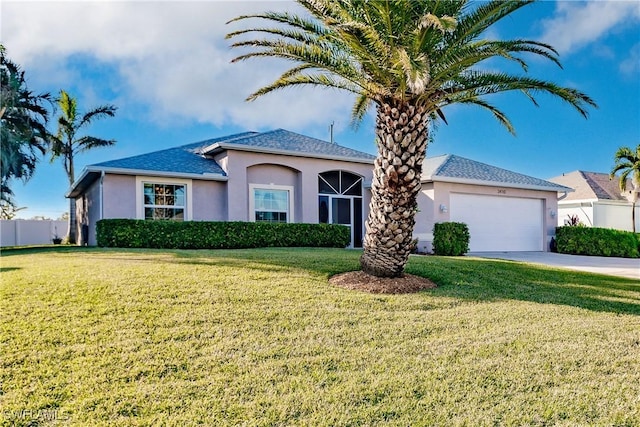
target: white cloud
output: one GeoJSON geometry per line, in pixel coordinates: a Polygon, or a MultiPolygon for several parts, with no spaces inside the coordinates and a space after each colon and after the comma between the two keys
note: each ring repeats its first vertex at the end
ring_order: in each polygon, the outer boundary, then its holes
{"type": "MultiPolygon", "coordinates": [[[[59,87],[67,87],[70,83],[79,84],[84,78],[88,87],[96,83],[82,75],[82,68],[61,68],[71,58],[87,58],[112,69],[116,75],[102,83],[114,90],[122,114],[127,104],[144,106],[153,121],[166,122],[174,118],[190,119],[219,126],[233,124],[246,128],[284,127],[299,131],[309,125],[326,124],[335,119],[347,122],[343,117],[348,116],[353,98],[347,94],[324,90],[302,90],[275,92],[249,104],[243,100],[256,89],[275,80],[288,64],[282,62],[258,60],[234,64],[229,61],[239,53],[231,50],[224,35],[246,23],[224,24],[230,19],[243,14],[273,10],[294,9],[299,7],[291,2],[202,1],[196,2],[171,1],[167,2],[56,2],[2,1],[2,41],[12,59],[27,69],[30,75],[55,83],[59,87]]],[[[86,94],[95,94],[94,88],[86,87],[86,94]]]]}
{"type": "Polygon", "coordinates": [[[552,45],[562,53],[568,53],[577,50],[586,45],[595,41],[620,27],[631,24],[640,20],[640,2],[634,1],[607,1],[593,0],[584,2],[580,1],[565,1],[557,1],[555,16],[542,22],[543,31],[542,40],[552,45]]]}
{"type": "Polygon", "coordinates": [[[636,43],[632,48],[629,53],[629,57],[620,63],[620,71],[624,74],[631,77],[636,78],[640,73],[640,43],[636,43]]]}

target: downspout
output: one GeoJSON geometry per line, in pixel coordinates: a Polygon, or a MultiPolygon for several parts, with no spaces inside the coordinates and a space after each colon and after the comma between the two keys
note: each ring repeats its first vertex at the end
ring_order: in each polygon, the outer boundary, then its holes
{"type": "Polygon", "coordinates": [[[99,220],[104,218],[104,213],[103,192],[103,183],[105,175],[104,169],[101,173],[99,188],[100,211],[100,215],[99,220]]]}

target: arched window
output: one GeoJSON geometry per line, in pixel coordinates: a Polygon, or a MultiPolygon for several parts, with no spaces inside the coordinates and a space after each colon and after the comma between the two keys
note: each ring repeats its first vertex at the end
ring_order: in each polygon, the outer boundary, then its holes
{"type": "Polygon", "coordinates": [[[353,196],[362,196],[362,177],[348,172],[339,170],[340,171],[331,171],[320,174],[318,181],[320,194],[335,194],[353,196]]]}

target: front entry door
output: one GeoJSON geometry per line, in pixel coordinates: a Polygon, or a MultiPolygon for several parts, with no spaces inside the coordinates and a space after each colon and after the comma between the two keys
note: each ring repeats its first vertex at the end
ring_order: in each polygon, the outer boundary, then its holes
{"type": "Polygon", "coordinates": [[[319,175],[319,223],[339,224],[349,227],[351,236],[350,247],[362,247],[363,230],[362,189],[362,177],[356,175],[345,171],[329,171],[319,175]]]}
{"type": "Polygon", "coordinates": [[[319,195],[319,219],[321,223],[338,224],[349,227],[351,238],[350,247],[362,247],[362,199],[358,198],[323,195],[319,195]]]}

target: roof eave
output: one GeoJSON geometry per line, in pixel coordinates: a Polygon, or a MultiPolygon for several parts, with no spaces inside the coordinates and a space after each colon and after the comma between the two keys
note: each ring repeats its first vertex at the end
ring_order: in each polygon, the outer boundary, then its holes
{"type": "Polygon", "coordinates": [[[90,185],[99,175],[98,171],[92,171],[88,168],[84,168],[80,176],[69,188],[65,194],[65,198],[77,197],[80,193],[90,185]],[[86,179],[88,182],[84,183],[86,179]],[[93,177],[90,175],[96,175],[93,177]]]}
{"type": "Polygon", "coordinates": [[[562,204],[588,203],[610,204],[615,205],[627,205],[632,203],[628,200],[616,199],[606,199],[590,198],[588,199],[584,198],[582,199],[563,199],[558,201],[559,205],[562,204]]]}
{"type": "Polygon", "coordinates": [[[568,187],[560,186],[560,187],[529,184],[523,184],[502,182],[470,179],[454,177],[438,176],[423,176],[420,182],[443,182],[464,184],[481,185],[504,188],[509,188],[546,191],[557,192],[572,192],[575,190],[568,187]]]}
{"type": "Polygon", "coordinates": [[[242,151],[256,153],[280,155],[330,160],[368,164],[374,164],[374,159],[361,158],[357,157],[335,156],[323,154],[309,153],[286,150],[268,148],[228,143],[215,143],[203,149],[201,154],[214,155],[226,150],[242,151]]]}
{"type": "Polygon", "coordinates": [[[147,176],[154,176],[191,179],[215,181],[228,181],[228,177],[224,175],[216,173],[189,173],[181,172],[163,171],[140,169],[119,168],[111,167],[87,166],[83,171],[79,179],[73,184],[65,195],[66,198],[76,197],[102,173],[101,172],[122,175],[147,176]],[[90,181],[81,186],[80,185],[89,177],[90,181]],[[91,175],[97,175],[92,180],[91,175]]]}

